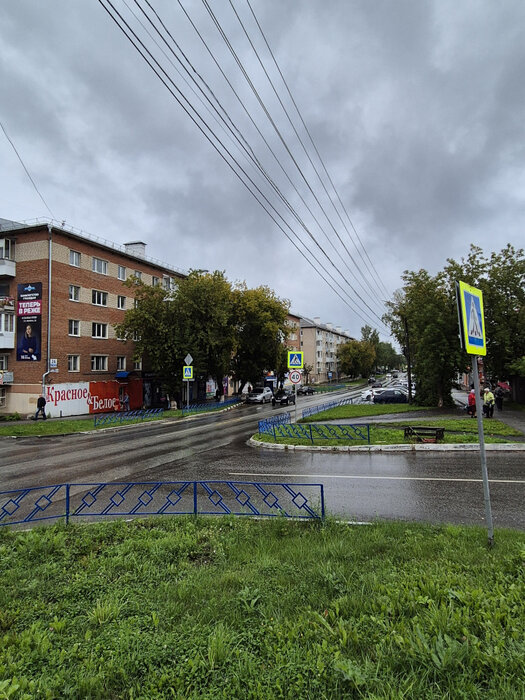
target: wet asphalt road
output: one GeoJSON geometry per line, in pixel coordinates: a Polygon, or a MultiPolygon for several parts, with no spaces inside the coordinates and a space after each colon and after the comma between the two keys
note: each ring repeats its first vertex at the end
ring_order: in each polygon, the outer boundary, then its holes
{"type": "MultiPolygon", "coordinates": [[[[484,525],[484,507],[479,456],[476,452],[404,453],[384,454],[276,451],[250,447],[245,442],[257,429],[257,420],[276,409],[243,406],[225,413],[175,422],[150,423],[90,434],[34,439],[2,439],[2,465],[0,469],[0,490],[69,482],[187,480],[280,481],[324,484],[327,513],[361,521],[375,518],[484,525]]],[[[494,526],[525,530],[525,453],[487,453],[494,526]]],[[[301,409],[312,401],[305,397],[299,401],[301,409]]]]}

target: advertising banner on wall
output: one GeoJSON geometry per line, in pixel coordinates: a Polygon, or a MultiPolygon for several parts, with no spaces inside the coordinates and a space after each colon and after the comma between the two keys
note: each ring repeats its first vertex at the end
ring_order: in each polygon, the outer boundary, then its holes
{"type": "Polygon", "coordinates": [[[125,388],[129,398],[129,408],[133,410],[142,407],[142,379],[137,379],[124,386],[119,381],[98,381],[54,384],[46,386],[46,410],[53,417],[99,413],[108,413],[123,409],[119,397],[125,388]]]}
{"type": "Polygon", "coordinates": [[[41,333],[42,325],[41,321],[42,313],[42,282],[37,283],[17,284],[17,361],[41,361],[41,333]]]}

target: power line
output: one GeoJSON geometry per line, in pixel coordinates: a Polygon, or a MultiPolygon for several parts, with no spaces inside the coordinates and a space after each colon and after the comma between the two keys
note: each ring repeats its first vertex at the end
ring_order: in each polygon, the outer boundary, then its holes
{"type": "Polygon", "coordinates": [[[54,219],[55,217],[53,213],[42,195],[39,190],[36,184],[28,170],[23,160],[10,137],[9,136],[2,122],[0,122],[0,125],[6,138],[12,147],[20,162],[25,172],[32,184],[35,190],[49,212],[54,219]]]}
{"type": "MultiPolygon", "coordinates": [[[[118,11],[110,0],[105,0],[129,31],[129,35],[112,12],[106,6],[102,0],[97,0],[103,8],[164,85],[209,142],[238,178],[264,209],[298,251],[329,286],[353,312],[366,323],[370,321],[363,318],[359,311],[353,308],[350,302],[344,299],[341,295],[321,274],[313,263],[291,238],[267,207],[268,205],[289,229],[293,235],[297,237],[295,233],[238,162],[211,129],[199,113],[195,109],[164,69],[155,58],[118,11]],[[266,204],[262,202],[228,159],[223,151],[227,154],[263,199],[266,204]],[[196,115],[210,133],[209,135],[197,120],[183,103],[181,97],[196,115]],[[160,70],[180,96],[178,97],[159,72],[160,70]],[[135,41],[137,41],[151,59],[155,63],[159,70],[150,61],[135,41]],[[218,141],[223,150],[213,141],[212,136],[218,141]]],[[[333,279],[324,266],[316,258],[316,261],[327,274],[333,279]]]]}
{"type": "MultiPolygon", "coordinates": [[[[246,0],[248,6],[280,76],[304,128],[326,175],[333,189],[338,201],[346,216],[358,240],[375,275],[376,279],[383,289],[389,298],[390,295],[384,284],[367,252],[355,227],[345,207],[321,156],[310,132],[304,120],[286,80],[280,68],[263,30],[257,18],[250,2],[250,0],[246,0]]],[[[367,266],[367,270],[371,273],[370,267],[367,266]]],[[[334,203],[334,209],[337,210],[334,203]]],[[[362,259],[366,262],[360,253],[362,259]]]]}

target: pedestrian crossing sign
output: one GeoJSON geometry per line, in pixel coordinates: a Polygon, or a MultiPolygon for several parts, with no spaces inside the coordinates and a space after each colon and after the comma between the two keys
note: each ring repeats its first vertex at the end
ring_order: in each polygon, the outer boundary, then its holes
{"type": "Polygon", "coordinates": [[[484,318],[483,299],[481,290],[460,281],[456,286],[458,305],[458,310],[460,330],[460,335],[463,347],[467,353],[482,356],[486,356],[486,342],[484,318]]]}
{"type": "Polygon", "coordinates": [[[304,362],[303,357],[304,353],[297,351],[288,351],[288,369],[303,369],[304,362]]]}
{"type": "Polygon", "coordinates": [[[193,378],[193,366],[184,366],[183,369],[183,379],[186,380],[192,380],[193,378]]]}

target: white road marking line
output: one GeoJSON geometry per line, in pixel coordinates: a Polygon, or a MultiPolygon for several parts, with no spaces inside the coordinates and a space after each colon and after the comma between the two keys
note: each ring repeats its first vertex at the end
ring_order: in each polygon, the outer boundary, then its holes
{"type": "MultiPolygon", "coordinates": [[[[359,479],[382,480],[397,480],[420,481],[434,481],[457,482],[472,482],[477,483],[482,482],[482,479],[466,478],[421,477],[389,476],[346,475],[320,474],[304,474],[266,473],[228,472],[233,476],[251,476],[262,477],[266,476],[273,477],[291,478],[332,479],[359,479]]],[[[489,482],[497,484],[525,484],[525,480],[489,479],[489,482]]]]}

